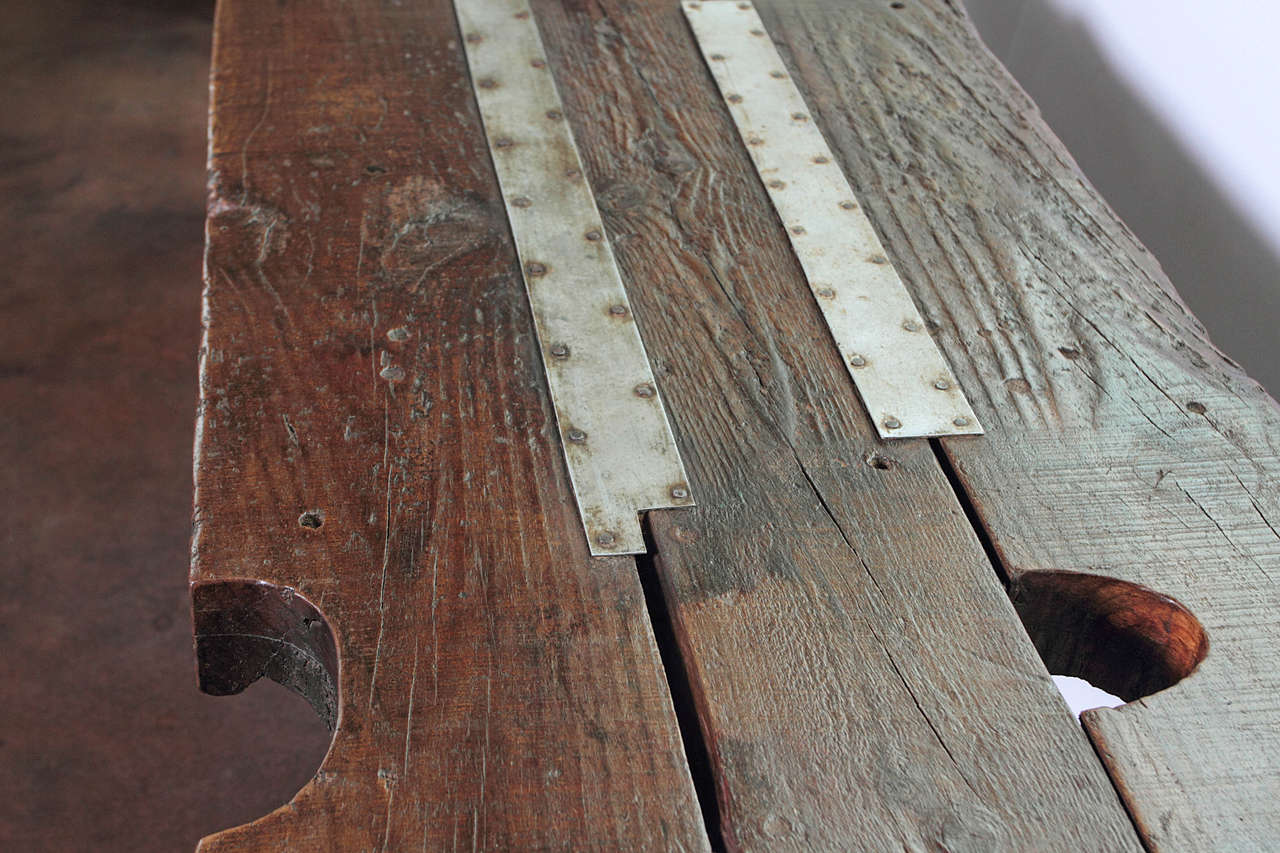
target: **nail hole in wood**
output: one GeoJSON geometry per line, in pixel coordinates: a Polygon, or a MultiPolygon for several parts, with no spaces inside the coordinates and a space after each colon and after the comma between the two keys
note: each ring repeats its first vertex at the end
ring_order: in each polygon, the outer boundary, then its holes
{"type": "Polygon", "coordinates": [[[867,455],[864,460],[867,465],[878,470],[890,470],[896,465],[896,461],[888,457],[874,452],[867,455]]]}

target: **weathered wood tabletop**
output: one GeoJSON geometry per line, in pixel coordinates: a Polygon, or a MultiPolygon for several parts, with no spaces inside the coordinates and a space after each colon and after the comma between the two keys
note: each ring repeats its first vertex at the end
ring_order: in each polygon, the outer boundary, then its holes
{"type": "Polygon", "coordinates": [[[1026,97],[982,45],[959,6],[947,0],[758,2],[769,34],[987,433],[983,436],[880,440],[679,6],[674,0],[532,0],[547,55],[526,72],[553,74],[698,502],[646,514],[646,555],[591,557],[579,517],[513,241],[450,0],[220,3],[215,34],[205,308],[192,584],[201,686],[233,693],[265,674],[301,691],[337,730],[315,779],[277,812],[204,840],[201,850],[671,849],[790,850],[1263,850],[1280,848],[1280,678],[1274,665],[1280,564],[1280,409],[1207,339],[1153,259],[1088,184],[1026,97]],[[1131,702],[1072,719],[1048,674],[1083,675],[1131,702]]]}

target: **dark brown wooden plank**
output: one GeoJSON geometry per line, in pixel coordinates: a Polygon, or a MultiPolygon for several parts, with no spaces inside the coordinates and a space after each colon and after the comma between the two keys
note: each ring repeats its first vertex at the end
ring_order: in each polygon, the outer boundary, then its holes
{"type": "Polygon", "coordinates": [[[926,441],[881,444],[874,436],[786,241],[694,46],[677,4],[664,2],[565,4],[548,1],[534,4],[558,79],[686,457],[699,505],[695,510],[653,514],[652,529],[661,572],[716,775],[724,837],[730,850],[1138,849],[1136,836],[1107,777],[1053,687],[926,441]]]}
{"type": "Polygon", "coordinates": [[[1280,409],[1209,342],[1156,263],[1094,192],[1023,93],[982,46],[959,8],[944,0],[850,4],[815,0],[770,6],[769,29],[782,41],[893,259],[910,285],[989,431],[984,440],[944,443],[1048,658],[1059,668],[1094,674],[1133,697],[1173,681],[1194,663],[1200,636],[1184,614],[1165,608],[1154,624],[1115,626],[1167,606],[1160,598],[1128,589],[1129,602],[1115,606],[1116,586],[1045,574],[1045,570],[1081,571],[1145,585],[1184,603],[1207,630],[1209,654],[1193,675],[1160,695],[1084,715],[1087,726],[1150,847],[1168,850],[1265,850],[1280,842],[1280,676],[1275,665],[1280,559],[1280,409]],[[1127,660],[1097,638],[1104,633],[1133,654],[1127,660]]]}
{"type": "Polygon", "coordinates": [[[271,4],[224,0],[216,24],[209,236],[192,579],[202,684],[213,692],[231,692],[265,673],[299,690],[338,725],[333,748],[312,782],[287,806],[253,824],[205,839],[204,851],[307,849],[359,850],[707,848],[633,559],[588,558],[544,389],[531,322],[447,1],[271,4]]]}

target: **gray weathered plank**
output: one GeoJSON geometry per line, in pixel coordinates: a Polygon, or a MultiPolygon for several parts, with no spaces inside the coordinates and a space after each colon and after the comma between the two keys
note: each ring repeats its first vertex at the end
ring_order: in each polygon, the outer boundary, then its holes
{"type": "Polygon", "coordinates": [[[986,427],[986,440],[942,442],[1017,592],[1035,584],[1036,570],[1088,571],[1142,584],[1184,602],[1208,631],[1209,656],[1194,674],[1168,691],[1118,709],[1089,712],[1084,721],[1149,845],[1162,850],[1263,850],[1280,845],[1280,676],[1275,665],[1280,603],[1275,579],[1280,571],[1280,408],[1210,343],[1153,259],[1091,188],[1023,93],[982,46],[960,9],[944,0],[852,4],[810,0],[770,6],[770,32],[783,41],[813,105],[902,274],[907,279],[986,427]]]}

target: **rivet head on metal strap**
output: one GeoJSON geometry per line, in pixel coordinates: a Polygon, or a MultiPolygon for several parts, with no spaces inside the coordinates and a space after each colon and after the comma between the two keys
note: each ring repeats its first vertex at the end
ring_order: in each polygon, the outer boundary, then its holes
{"type": "Polygon", "coordinates": [[[586,538],[593,554],[641,553],[646,549],[638,515],[647,509],[690,505],[693,499],[677,500],[669,494],[672,484],[688,482],[628,298],[572,134],[572,118],[554,86],[553,68],[527,0],[453,0],[461,33],[476,37],[463,39],[472,86],[520,262],[565,459],[586,538]]]}

